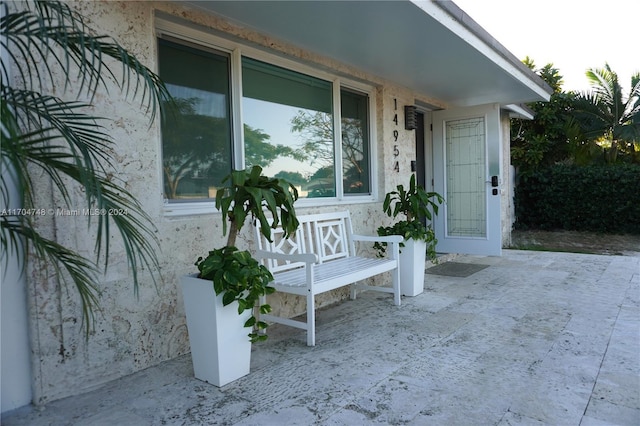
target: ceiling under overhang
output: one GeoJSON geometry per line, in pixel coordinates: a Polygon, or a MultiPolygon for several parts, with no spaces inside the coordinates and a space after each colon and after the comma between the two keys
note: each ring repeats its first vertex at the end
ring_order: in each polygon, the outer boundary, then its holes
{"type": "Polygon", "coordinates": [[[338,61],[410,89],[449,108],[493,103],[516,104],[549,99],[550,88],[452,2],[413,1],[189,1],[191,6],[222,16],[237,25],[248,28],[298,47],[338,61]]]}

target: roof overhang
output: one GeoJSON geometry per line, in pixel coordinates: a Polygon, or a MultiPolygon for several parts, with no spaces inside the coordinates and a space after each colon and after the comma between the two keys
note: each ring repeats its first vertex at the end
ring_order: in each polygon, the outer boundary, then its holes
{"type": "Polygon", "coordinates": [[[533,110],[522,104],[508,104],[504,105],[504,109],[506,109],[509,113],[509,118],[517,118],[522,119],[531,120],[535,117],[535,113],[533,110]]]}
{"type": "Polygon", "coordinates": [[[552,92],[548,85],[509,52],[451,1],[188,1],[191,6],[222,16],[237,25],[248,28],[298,47],[335,60],[410,89],[418,94],[435,100],[448,108],[494,103],[505,105],[547,100],[552,92]]]}

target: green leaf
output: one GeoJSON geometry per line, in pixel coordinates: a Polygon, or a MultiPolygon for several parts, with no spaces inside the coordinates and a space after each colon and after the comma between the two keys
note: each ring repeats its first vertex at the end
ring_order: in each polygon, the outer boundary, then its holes
{"type": "Polygon", "coordinates": [[[237,276],[234,271],[228,270],[224,270],[223,273],[223,278],[226,283],[230,285],[236,285],[240,282],[237,276]]]}
{"type": "Polygon", "coordinates": [[[250,180],[253,182],[257,182],[262,173],[262,167],[256,165],[251,169],[250,176],[250,180]]]}
{"type": "Polygon", "coordinates": [[[236,294],[233,292],[229,290],[228,290],[223,293],[223,306],[226,306],[234,302],[236,297],[236,294]]]}
{"type": "Polygon", "coordinates": [[[261,305],[259,309],[261,314],[267,314],[271,312],[272,310],[271,306],[267,304],[261,305]]]}
{"type": "Polygon", "coordinates": [[[249,336],[251,342],[254,343],[262,341],[264,341],[268,338],[266,337],[268,336],[260,334],[256,333],[251,333],[247,336],[249,336]]]}

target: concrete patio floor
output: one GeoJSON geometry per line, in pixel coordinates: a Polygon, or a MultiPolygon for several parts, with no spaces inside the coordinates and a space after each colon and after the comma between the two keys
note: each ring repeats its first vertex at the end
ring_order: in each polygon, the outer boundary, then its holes
{"type": "Polygon", "coordinates": [[[185,356],[110,383],[89,393],[57,401],[40,408],[25,407],[3,415],[3,426],[74,425],[357,425],[380,424],[442,425],[640,425],[640,257],[594,255],[506,250],[502,257],[460,256],[455,262],[490,266],[466,277],[426,274],[425,293],[413,298],[404,297],[400,307],[394,306],[389,296],[371,292],[318,311],[317,346],[307,348],[303,331],[281,326],[270,327],[270,340],[253,346],[251,374],[220,389],[193,378],[189,355],[185,356]]]}

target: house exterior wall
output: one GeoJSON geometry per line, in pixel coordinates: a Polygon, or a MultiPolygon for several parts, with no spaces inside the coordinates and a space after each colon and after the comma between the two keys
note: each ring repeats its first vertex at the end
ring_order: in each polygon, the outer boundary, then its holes
{"type": "MultiPolygon", "coordinates": [[[[99,278],[101,309],[95,319],[94,333],[85,341],[81,320],[80,304],[75,292],[57,276],[49,265],[30,264],[28,272],[28,292],[34,399],[37,404],[84,392],[106,382],[189,352],[188,338],[181,293],[178,284],[180,275],[193,272],[195,259],[212,248],[223,246],[227,239],[222,235],[221,216],[217,213],[200,215],[169,217],[163,214],[160,125],[157,121],[149,127],[149,115],[140,109],[139,101],[125,98],[109,81],[108,93],[101,89],[94,100],[93,115],[114,118],[105,125],[114,142],[115,176],[137,198],[157,228],[156,235],[159,241],[160,270],[155,285],[149,270],[140,270],[140,291],[135,295],[124,249],[117,238],[113,238],[108,268],[99,278]]],[[[365,80],[376,88],[377,139],[374,144],[377,163],[378,199],[374,202],[329,205],[299,209],[298,214],[350,209],[356,233],[374,234],[377,227],[392,223],[382,212],[383,194],[409,181],[411,160],[415,159],[415,131],[404,131],[402,106],[414,104],[416,97],[428,104],[438,104],[434,99],[420,98],[411,91],[342,65],[231,24],[219,18],[205,15],[176,3],[98,1],[69,3],[86,18],[88,24],[99,34],[109,34],[151,68],[157,68],[154,13],[161,12],[201,26],[222,35],[227,35],[359,80],[365,80]],[[399,126],[392,121],[395,113],[399,114],[399,126]],[[398,160],[399,173],[392,168],[398,160]],[[394,140],[394,130],[398,130],[398,141],[394,140]],[[398,146],[398,155],[394,156],[394,145],[398,146]]],[[[93,259],[95,229],[87,226],[87,217],[63,214],[64,203],[45,176],[34,171],[34,185],[42,190],[36,195],[39,208],[53,209],[58,213],[37,218],[38,229],[47,236],[93,259]]],[[[305,310],[304,300],[278,295],[269,301],[278,314],[293,315],[305,310]]],[[[348,296],[343,289],[317,299],[318,306],[326,305],[348,296]]],[[[253,248],[250,230],[244,229],[236,244],[241,248],[253,248]]],[[[83,207],[83,193],[72,187],[70,196],[78,209],[83,207]]],[[[51,89],[56,95],[74,99],[73,92],[61,93],[59,81],[51,89]]]]}

